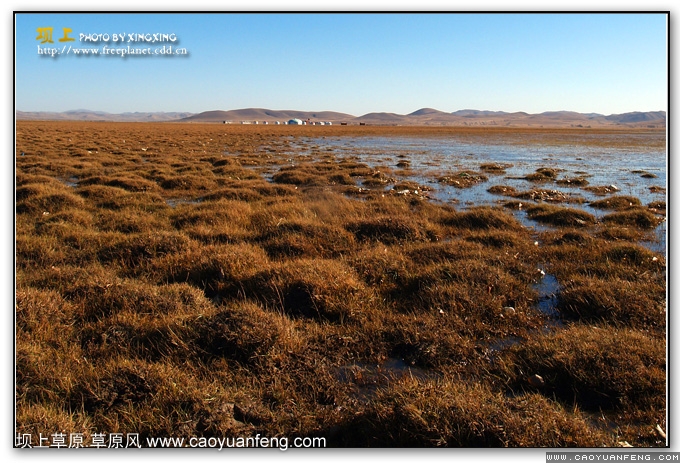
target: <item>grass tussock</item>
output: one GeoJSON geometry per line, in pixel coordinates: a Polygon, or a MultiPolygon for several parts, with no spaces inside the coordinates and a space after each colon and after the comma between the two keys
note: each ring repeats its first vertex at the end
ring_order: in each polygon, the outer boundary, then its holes
{"type": "Polygon", "coordinates": [[[202,201],[218,201],[222,199],[249,202],[255,202],[262,199],[262,195],[257,191],[244,188],[235,188],[223,188],[212,192],[202,197],[202,201]]]}
{"type": "Polygon", "coordinates": [[[121,238],[102,245],[98,253],[99,260],[104,263],[109,263],[119,265],[123,268],[132,271],[145,261],[162,256],[179,254],[188,247],[189,241],[184,235],[174,232],[145,232],[143,233],[131,233],[123,235],[121,238]]]}
{"type": "Polygon", "coordinates": [[[357,442],[362,446],[373,447],[391,446],[396,442],[405,447],[523,447],[532,442],[531,446],[544,447],[587,447],[601,443],[614,446],[613,440],[600,431],[589,427],[587,417],[579,413],[566,412],[564,408],[535,394],[516,397],[509,397],[477,384],[469,384],[448,380],[435,384],[425,384],[413,379],[404,379],[380,394],[365,412],[355,417],[344,427],[340,442],[346,445],[357,442]]]}
{"type": "Polygon", "coordinates": [[[507,169],[513,167],[513,164],[507,163],[484,163],[480,165],[480,170],[481,170],[490,174],[496,175],[505,174],[507,169]]]}
{"type": "Polygon", "coordinates": [[[641,205],[640,199],[630,196],[617,195],[608,198],[590,202],[588,206],[599,209],[614,210],[623,210],[636,207],[641,205]]]}
{"type": "Polygon", "coordinates": [[[598,237],[610,242],[626,241],[628,242],[635,243],[641,241],[647,236],[644,231],[637,228],[624,227],[618,226],[613,226],[610,224],[604,229],[596,233],[598,237]]]}
{"type": "Polygon", "coordinates": [[[119,211],[102,210],[97,217],[97,228],[104,232],[118,232],[127,234],[144,233],[151,233],[170,229],[169,221],[163,216],[159,214],[154,214],[144,211],[137,211],[129,209],[119,211]]]}
{"type": "Polygon", "coordinates": [[[650,179],[659,177],[656,174],[642,170],[635,170],[630,172],[632,173],[640,175],[641,178],[646,178],[650,179]]]}
{"type": "Polygon", "coordinates": [[[552,245],[565,245],[588,246],[592,245],[594,242],[594,238],[589,234],[577,229],[564,232],[549,232],[541,234],[545,244],[552,245]]]}
{"type": "Polygon", "coordinates": [[[400,312],[418,314],[427,313],[440,317],[440,322],[456,333],[462,333],[473,338],[477,336],[503,337],[514,331],[518,333],[537,323],[540,317],[529,309],[536,295],[532,288],[522,281],[530,280],[530,273],[524,273],[529,269],[518,267],[499,268],[487,263],[482,263],[471,260],[432,265],[420,271],[402,276],[400,283],[388,296],[387,302],[400,312]],[[504,307],[513,307],[514,317],[507,318],[504,311],[504,307]]]}
{"type": "Polygon", "coordinates": [[[83,208],[85,203],[82,199],[65,186],[61,187],[37,184],[27,184],[16,189],[16,204],[15,209],[18,214],[30,214],[34,215],[39,214],[46,215],[60,212],[66,209],[75,208],[83,208]]]}
{"type": "Polygon", "coordinates": [[[141,297],[159,305],[154,311],[140,310],[134,307],[121,307],[111,316],[86,319],[79,333],[81,347],[89,358],[109,358],[113,356],[121,356],[156,361],[163,359],[181,362],[196,358],[197,352],[190,345],[196,337],[194,326],[215,312],[215,308],[204,296],[203,292],[187,284],[182,283],[166,285],[155,290],[152,286],[141,287],[137,288],[138,293],[145,290],[147,294],[141,297]]]}
{"type": "MultiPolygon", "coordinates": [[[[585,410],[611,410],[625,413],[639,409],[638,419],[644,420],[647,427],[652,428],[654,423],[663,422],[665,406],[665,364],[662,353],[666,350],[664,341],[652,338],[639,331],[576,324],[558,333],[530,340],[525,344],[511,347],[500,356],[496,374],[515,391],[536,391],[548,397],[554,397],[567,406],[574,404],[585,410]],[[542,386],[534,386],[527,380],[536,373],[545,381],[542,386]]],[[[650,445],[645,434],[634,437],[634,441],[641,440],[640,445],[650,445]]]]}
{"type": "Polygon", "coordinates": [[[581,277],[611,279],[613,284],[620,284],[624,281],[641,283],[646,282],[650,290],[650,296],[661,301],[665,296],[665,258],[637,244],[624,241],[603,240],[599,234],[588,242],[574,243],[563,242],[556,245],[547,244],[541,252],[546,260],[550,263],[548,270],[557,277],[558,281],[564,283],[572,279],[577,279],[581,277]],[[573,258],[578,255],[578,259],[573,258]]]}
{"type": "Polygon", "coordinates": [[[396,183],[396,179],[388,174],[390,172],[385,172],[378,170],[374,170],[376,171],[372,171],[367,175],[363,176],[361,183],[364,187],[373,188],[382,188],[388,185],[396,183]]]}
{"type": "Polygon", "coordinates": [[[182,250],[162,255],[158,255],[141,266],[134,267],[133,271],[138,275],[156,284],[180,282],[187,283],[205,292],[208,297],[212,298],[220,292],[228,292],[234,295],[239,289],[239,282],[252,277],[259,271],[269,266],[269,260],[263,249],[257,246],[245,244],[221,244],[208,246],[191,243],[182,250]]]}
{"type": "Polygon", "coordinates": [[[520,230],[521,226],[517,220],[511,215],[499,209],[488,207],[477,207],[461,212],[455,211],[446,216],[442,219],[442,223],[447,226],[472,230],[509,229],[520,230]]]}
{"type": "Polygon", "coordinates": [[[527,214],[530,219],[543,223],[559,226],[576,227],[585,227],[596,223],[596,219],[593,215],[581,210],[577,209],[542,204],[527,207],[527,214]]]}
{"type": "Polygon", "coordinates": [[[467,237],[466,240],[472,242],[480,243],[486,246],[489,246],[497,248],[506,248],[515,249],[521,246],[524,238],[516,233],[501,231],[492,231],[485,233],[475,233],[467,237]]]}
{"type": "Polygon", "coordinates": [[[473,171],[465,170],[464,171],[460,171],[447,175],[439,177],[438,182],[453,186],[457,188],[468,188],[479,183],[486,182],[489,178],[484,175],[473,171]]]}
{"type": "Polygon", "coordinates": [[[365,186],[381,186],[394,182],[394,179],[388,177],[383,173],[379,171],[374,171],[362,165],[343,164],[328,160],[311,163],[304,163],[297,165],[287,166],[281,167],[279,171],[273,175],[272,180],[276,183],[288,184],[302,186],[341,185],[356,185],[355,177],[363,177],[363,182],[365,186]]]}
{"type": "Polygon", "coordinates": [[[371,292],[364,286],[350,267],[334,260],[316,260],[297,260],[294,265],[280,264],[272,265],[270,269],[258,272],[250,278],[242,280],[241,285],[243,293],[246,297],[258,300],[270,310],[281,312],[293,318],[303,318],[342,323],[352,321],[361,315],[364,309],[364,304],[372,300],[371,292]]]}
{"type": "Polygon", "coordinates": [[[180,191],[199,191],[203,192],[213,190],[217,185],[213,174],[207,175],[204,173],[200,175],[175,175],[161,176],[159,179],[159,186],[165,190],[180,191]]]}
{"type": "Polygon", "coordinates": [[[636,282],[596,278],[576,277],[566,282],[560,293],[558,308],[569,317],[588,322],[605,322],[617,325],[635,326],[642,328],[651,328],[662,332],[665,328],[666,311],[665,300],[659,297],[663,294],[663,287],[659,287],[659,281],[655,287],[650,287],[650,281],[636,282]]]}
{"type": "Polygon", "coordinates": [[[518,192],[512,196],[519,199],[529,200],[537,202],[564,203],[581,203],[585,201],[581,196],[563,192],[558,190],[540,189],[534,189],[527,191],[518,192]]]}
{"type": "Polygon", "coordinates": [[[540,202],[563,203],[581,203],[585,201],[581,196],[556,190],[534,188],[527,191],[519,191],[513,187],[500,185],[496,185],[486,190],[491,193],[511,197],[528,201],[540,202]]]}
{"type": "Polygon", "coordinates": [[[299,221],[294,221],[278,223],[263,230],[257,239],[262,242],[262,246],[267,252],[271,258],[292,257],[310,257],[335,258],[351,252],[356,246],[355,236],[343,228],[313,221],[299,221]]]}
{"type": "Polygon", "coordinates": [[[656,214],[663,215],[667,214],[666,213],[666,201],[651,201],[647,206],[650,211],[656,214]]]}
{"type": "Polygon", "coordinates": [[[163,211],[168,208],[166,201],[159,194],[151,192],[129,192],[122,188],[103,185],[91,185],[76,189],[77,193],[86,199],[88,203],[99,209],[107,209],[117,211],[125,209],[144,210],[151,212],[163,211]]]}
{"type": "Polygon", "coordinates": [[[577,177],[566,177],[555,181],[556,184],[563,186],[579,187],[588,185],[589,183],[587,179],[582,176],[577,177]]]}
{"type": "Polygon", "coordinates": [[[636,208],[629,210],[614,212],[607,215],[602,218],[603,222],[611,224],[637,227],[643,229],[650,229],[654,228],[662,222],[664,218],[660,218],[648,210],[641,208],[636,208]]]}
{"type": "Polygon", "coordinates": [[[421,241],[436,240],[436,237],[425,228],[408,220],[405,220],[400,217],[376,217],[378,218],[358,221],[347,225],[347,230],[354,234],[358,241],[377,241],[389,244],[404,242],[416,242],[421,241]]]}
{"type": "Polygon", "coordinates": [[[503,185],[495,185],[487,189],[489,193],[507,196],[512,196],[517,193],[517,189],[511,186],[503,185]]]}
{"type": "Polygon", "coordinates": [[[241,301],[223,307],[215,313],[194,322],[185,329],[186,342],[190,347],[189,352],[200,357],[207,362],[217,359],[227,359],[232,360],[243,366],[253,366],[262,362],[262,358],[268,356],[281,338],[286,336],[287,331],[291,328],[289,322],[279,314],[269,311],[250,301],[241,301]]]}
{"type": "Polygon", "coordinates": [[[120,188],[127,191],[134,192],[155,192],[159,190],[159,186],[155,182],[147,180],[137,175],[127,174],[128,175],[112,176],[93,176],[85,178],[79,181],[79,186],[102,185],[120,188]]]}
{"type": "Polygon", "coordinates": [[[95,224],[95,220],[93,214],[87,210],[71,208],[52,214],[43,215],[42,220],[39,220],[36,224],[36,231],[42,234],[44,228],[57,224],[78,227],[84,229],[92,228],[95,224]]]}
{"type": "Polygon", "coordinates": [[[294,185],[317,186],[323,185],[327,183],[327,180],[322,176],[304,172],[285,171],[277,173],[273,177],[273,181],[277,183],[291,184],[294,185]]]}
{"type": "Polygon", "coordinates": [[[252,211],[252,206],[243,201],[233,200],[219,200],[203,203],[190,203],[178,204],[174,209],[170,215],[170,220],[175,229],[182,230],[187,227],[198,225],[218,226],[222,227],[232,224],[247,225],[252,211]]]}
{"type": "Polygon", "coordinates": [[[534,182],[551,182],[556,180],[559,172],[559,170],[555,168],[542,167],[542,168],[537,169],[534,173],[526,175],[524,179],[534,182]]]}
{"type": "Polygon", "coordinates": [[[587,186],[583,187],[583,190],[587,191],[600,196],[604,196],[616,193],[620,189],[613,184],[611,185],[587,186]]]}

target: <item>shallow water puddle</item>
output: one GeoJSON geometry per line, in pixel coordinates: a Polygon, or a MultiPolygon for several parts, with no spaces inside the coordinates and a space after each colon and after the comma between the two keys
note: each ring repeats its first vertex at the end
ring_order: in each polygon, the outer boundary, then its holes
{"type": "Polygon", "coordinates": [[[350,385],[355,389],[353,394],[356,399],[360,401],[368,401],[374,396],[378,388],[386,386],[392,381],[407,377],[423,381],[429,381],[436,380],[441,378],[441,374],[422,368],[409,365],[402,359],[396,358],[389,358],[383,362],[376,364],[362,363],[358,362],[336,368],[335,375],[339,382],[350,385]]]}
{"type": "Polygon", "coordinates": [[[166,205],[167,203],[170,207],[174,208],[179,205],[186,204],[193,205],[200,204],[201,200],[199,199],[195,199],[175,198],[169,198],[171,199],[166,199],[166,205]]]}
{"type": "Polygon", "coordinates": [[[79,178],[75,177],[76,176],[72,176],[67,179],[61,181],[68,186],[74,188],[78,186],[78,184],[79,178]]]}
{"type": "MultiPolygon", "coordinates": [[[[538,299],[535,308],[548,317],[548,324],[542,329],[548,331],[553,327],[561,328],[563,325],[557,305],[559,301],[559,293],[561,286],[555,276],[550,274],[546,274],[542,269],[539,269],[542,274],[541,280],[531,285],[538,293],[538,299]]],[[[507,336],[507,337],[495,339],[488,344],[487,349],[492,354],[489,358],[490,362],[495,362],[496,353],[503,350],[522,343],[525,339],[515,336],[507,336]]]]}
{"type": "Polygon", "coordinates": [[[407,376],[421,380],[435,379],[440,376],[436,373],[419,367],[408,365],[403,359],[395,358],[389,358],[383,362],[377,364],[359,363],[354,363],[337,368],[337,379],[342,382],[359,384],[383,382],[407,376]]]}
{"type": "Polygon", "coordinates": [[[561,286],[555,276],[550,274],[545,274],[542,269],[541,272],[543,275],[540,281],[532,285],[532,288],[537,291],[539,295],[536,307],[540,312],[549,317],[556,323],[561,324],[560,317],[560,313],[557,308],[558,302],[558,296],[561,286]]]}
{"type": "Polygon", "coordinates": [[[525,339],[515,336],[508,336],[504,338],[499,338],[489,343],[488,348],[491,352],[497,352],[513,346],[521,343],[525,339]]]}
{"type": "Polygon", "coordinates": [[[667,246],[666,248],[667,238],[667,222],[665,219],[653,232],[653,239],[641,241],[640,244],[650,250],[662,254],[666,254],[667,246]]]}

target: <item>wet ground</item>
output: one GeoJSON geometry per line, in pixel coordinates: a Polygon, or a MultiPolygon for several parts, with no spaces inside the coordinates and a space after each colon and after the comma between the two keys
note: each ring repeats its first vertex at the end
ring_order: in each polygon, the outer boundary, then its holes
{"type": "MultiPolygon", "coordinates": [[[[508,186],[519,192],[527,192],[533,189],[550,190],[560,197],[555,201],[583,210],[599,218],[611,211],[589,207],[588,203],[613,194],[637,197],[643,205],[666,200],[667,166],[665,143],[660,143],[661,134],[620,134],[586,140],[557,140],[537,144],[532,140],[523,141],[513,138],[489,142],[452,137],[399,137],[391,136],[290,138],[291,163],[299,162],[300,156],[313,158],[320,153],[332,153],[337,160],[347,159],[365,163],[376,169],[386,169],[399,181],[415,182],[429,190],[426,194],[434,200],[465,207],[506,203],[513,198],[489,192],[492,187],[508,186]],[[463,188],[452,182],[441,181],[444,176],[462,172],[478,173],[487,178],[463,188]],[[525,178],[542,168],[558,169],[556,178],[545,181],[532,181],[525,178]]],[[[667,228],[665,220],[654,231],[652,239],[642,243],[653,251],[665,253],[667,228]]],[[[527,218],[525,213],[520,207],[514,214],[524,225],[540,231],[547,228],[527,218]]],[[[538,196],[534,201],[553,201],[553,198],[542,199],[538,196]]]]}

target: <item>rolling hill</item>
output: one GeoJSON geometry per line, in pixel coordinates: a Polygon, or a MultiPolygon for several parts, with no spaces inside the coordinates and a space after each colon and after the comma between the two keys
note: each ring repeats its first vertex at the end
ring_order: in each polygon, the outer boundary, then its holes
{"type": "Polygon", "coordinates": [[[236,122],[244,120],[249,121],[286,121],[290,119],[296,118],[304,120],[309,119],[320,121],[327,121],[336,122],[353,120],[355,116],[338,112],[326,111],[315,112],[311,111],[283,110],[271,110],[259,108],[248,108],[225,111],[208,111],[186,117],[180,120],[183,122],[213,122],[232,121],[236,122]]]}

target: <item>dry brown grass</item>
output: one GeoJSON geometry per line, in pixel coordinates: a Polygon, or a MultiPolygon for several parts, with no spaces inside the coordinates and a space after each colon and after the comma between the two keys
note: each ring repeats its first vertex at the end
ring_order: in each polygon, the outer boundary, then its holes
{"type": "Polygon", "coordinates": [[[468,188],[476,184],[487,181],[489,179],[484,175],[473,171],[465,170],[456,172],[439,177],[438,182],[453,186],[457,188],[468,188]]]}
{"type": "Polygon", "coordinates": [[[499,209],[492,208],[487,206],[480,206],[463,212],[453,211],[442,219],[443,225],[471,230],[484,230],[495,229],[518,230],[522,228],[519,222],[511,215],[506,213],[499,209]]]}
{"type": "Polygon", "coordinates": [[[608,411],[613,426],[621,426],[623,439],[636,446],[656,445],[657,439],[649,432],[654,422],[663,424],[665,420],[665,362],[663,358],[665,350],[665,342],[635,330],[575,324],[555,334],[535,338],[521,345],[513,346],[501,355],[496,368],[499,380],[515,391],[536,392],[570,407],[574,404],[585,410],[608,411]],[[644,424],[637,424],[626,427],[620,425],[626,420],[626,415],[633,415],[644,424]],[[530,383],[528,378],[537,373],[544,380],[544,385],[537,386],[530,383]]]}
{"type": "Polygon", "coordinates": [[[546,189],[532,188],[531,190],[523,191],[517,191],[514,187],[501,185],[496,185],[486,190],[491,193],[536,202],[563,203],[582,203],[586,201],[581,196],[552,189],[546,189]]]}
{"type": "Polygon", "coordinates": [[[393,446],[395,442],[404,447],[589,447],[600,444],[614,446],[616,442],[603,431],[592,428],[587,417],[577,411],[571,411],[537,394],[527,394],[517,397],[509,397],[478,384],[472,384],[456,381],[444,381],[434,384],[406,378],[380,393],[369,407],[343,427],[341,443],[347,445],[359,445],[373,447],[393,446]]]}
{"type": "Polygon", "coordinates": [[[664,218],[660,218],[644,208],[636,208],[623,211],[619,211],[611,213],[603,217],[604,222],[613,224],[631,226],[643,229],[652,229],[662,222],[664,218]]]}
{"type": "Polygon", "coordinates": [[[588,185],[589,183],[587,179],[582,176],[577,177],[567,177],[560,179],[556,180],[556,184],[563,186],[579,187],[588,185]]]}
{"type": "MultiPolygon", "coordinates": [[[[543,202],[582,202],[580,197],[537,188],[526,191],[494,186],[490,191],[515,198],[506,206],[457,208],[426,199],[429,187],[398,178],[413,166],[401,156],[388,167],[371,167],[350,157],[342,159],[307,142],[306,136],[457,136],[476,141],[523,143],[619,143],[620,131],[599,131],[596,142],[575,130],[535,131],[524,129],[226,126],[219,124],[134,124],[19,122],[17,134],[16,189],[16,430],[25,433],[82,432],[87,439],[95,432],[139,433],[142,438],[158,436],[308,435],[326,437],[329,446],[462,446],[509,447],[616,446],[621,439],[640,446],[666,445],[649,435],[657,423],[665,429],[666,258],[638,244],[663,217],[666,202],[656,201],[644,207],[632,198],[615,196],[589,205],[612,210],[599,223],[588,213],[543,202]],[[545,297],[541,271],[557,278],[552,315],[538,309],[545,297]],[[517,209],[553,228],[540,232],[524,226],[508,209],[517,209]],[[539,389],[526,382],[529,374],[541,374],[547,385],[539,389]],[[290,136],[310,150],[313,156],[296,153],[290,136]],[[606,413],[606,423],[593,416],[606,413]]],[[[449,173],[445,182],[467,186],[501,174],[510,165],[482,164],[480,170],[449,173]]],[[[557,181],[558,171],[547,166],[530,175],[543,183],[557,181]]]]}
{"type": "Polygon", "coordinates": [[[535,172],[524,177],[527,180],[535,182],[551,182],[556,180],[560,169],[545,167],[541,167],[535,171],[535,172]]]}
{"type": "Polygon", "coordinates": [[[594,208],[610,210],[623,210],[635,207],[636,206],[640,206],[641,204],[640,200],[637,198],[629,196],[617,195],[619,196],[614,196],[589,203],[589,206],[594,208]]]}
{"type": "Polygon", "coordinates": [[[585,227],[596,223],[596,219],[593,215],[578,209],[554,206],[545,204],[540,204],[527,207],[527,213],[528,217],[542,223],[550,224],[558,226],[581,227],[585,227]]]}
{"type": "Polygon", "coordinates": [[[666,309],[664,295],[664,288],[657,281],[652,288],[649,281],[634,282],[609,278],[605,279],[579,276],[575,276],[566,283],[561,291],[559,306],[565,315],[586,321],[609,322],[616,325],[644,327],[664,333],[666,325],[666,309]]]}

